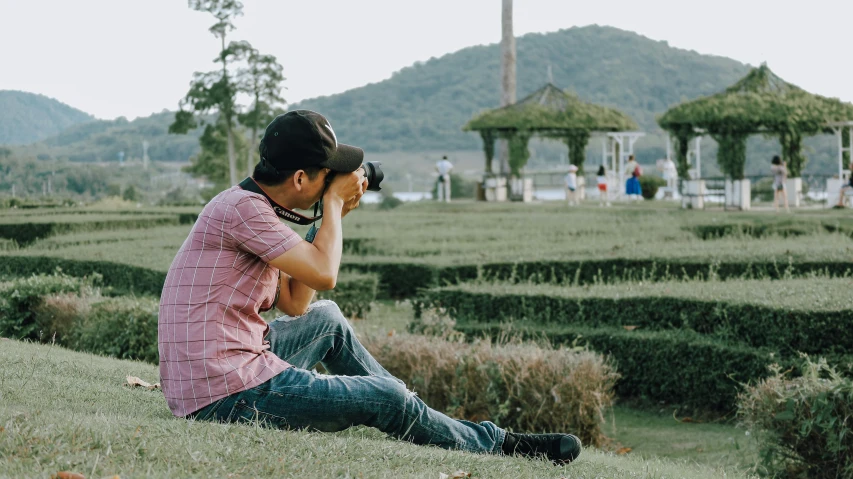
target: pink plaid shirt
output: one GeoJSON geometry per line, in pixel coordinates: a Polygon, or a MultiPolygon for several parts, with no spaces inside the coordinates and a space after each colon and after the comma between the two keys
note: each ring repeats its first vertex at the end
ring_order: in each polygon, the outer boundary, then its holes
{"type": "Polygon", "coordinates": [[[264,340],[269,328],[258,312],[273,308],[279,271],[267,263],[302,241],[299,236],[281,222],[263,197],[235,186],[219,194],[207,204],[177,254],[168,272],[160,301],[158,332],[160,382],[169,407],[174,415],[183,417],[229,395],[260,385],[291,366],[270,351],[268,341],[264,340]]]}

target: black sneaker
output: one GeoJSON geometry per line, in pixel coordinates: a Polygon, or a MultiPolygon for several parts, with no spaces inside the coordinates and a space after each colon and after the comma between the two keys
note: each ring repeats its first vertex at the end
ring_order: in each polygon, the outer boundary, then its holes
{"type": "Polygon", "coordinates": [[[558,464],[566,464],[571,462],[579,456],[582,450],[582,444],[578,437],[570,434],[520,434],[507,432],[505,440],[502,446],[502,452],[507,455],[518,455],[526,457],[536,457],[543,456],[558,464]]]}

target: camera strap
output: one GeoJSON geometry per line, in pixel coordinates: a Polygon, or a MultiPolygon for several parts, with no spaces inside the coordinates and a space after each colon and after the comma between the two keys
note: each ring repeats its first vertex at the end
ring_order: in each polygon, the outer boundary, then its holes
{"type": "Polygon", "coordinates": [[[322,218],[322,214],[317,215],[319,207],[319,202],[314,205],[314,217],[307,217],[280,205],[272,199],[252,177],[248,177],[238,184],[241,189],[262,195],[268,202],[278,217],[289,222],[301,225],[308,225],[313,223],[322,218]]]}

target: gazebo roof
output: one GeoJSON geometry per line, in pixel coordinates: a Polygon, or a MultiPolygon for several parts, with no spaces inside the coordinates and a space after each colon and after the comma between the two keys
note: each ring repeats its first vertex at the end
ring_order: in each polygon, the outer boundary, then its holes
{"type": "Polygon", "coordinates": [[[509,131],[522,130],[547,134],[556,134],[573,131],[621,131],[638,129],[636,123],[624,113],[614,109],[584,102],[575,95],[561,90],[549,82],[543,87],[514,104],[486,111],[476,116],[464,126],[462,130],[471,131],[490,130],[509,131]]]}
{"type": "Polygon", "coordinates": [[[659,125],[667,131],[691,131],[702,128],[710,133],[780,133],[794,130],[805,135],[819,133],[829,123],[853,119],[853,105],[811,93],[784,81],[770,70],[765,63],[752,70],[743,78],[723,92],[684,103],[671,108],[658,119],[659,125]]]}

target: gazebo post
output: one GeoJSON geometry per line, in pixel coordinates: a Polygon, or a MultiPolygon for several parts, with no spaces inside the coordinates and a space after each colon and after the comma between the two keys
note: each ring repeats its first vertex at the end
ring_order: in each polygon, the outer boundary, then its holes
{"type": "Polygon", "coordinates": [[[845,165],[844,164],[844,152],[848,153],[851,161],[853,161],[853,120],[850,121],[833,123],[829,125],[835,133],[837,139],[838,153],[838,178],[831,178],[827,179],[827,206],[831,207],[839,196],[839,192],[843,185],[847,184],[849,180],[844,178],[845,165]],[[845,127],[848,127],[849,143],[847,147],[844,146],[844,139],[845,127]]]}
{"type": "Polygon", "coordinates": [[[666,160],[671,161],[672,159],[672,146],[671,142],[672,142],[671,138],[668,132],[666,134],[665,132],[666,154],[666,160]]]}
{"type": "Polygon", "coordinates": [[[696,173],[696,179],[701,179],[701,141],[702,137],[698,135],[695,139],[696,173]]]}

